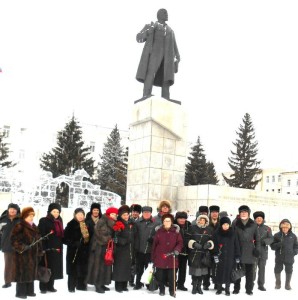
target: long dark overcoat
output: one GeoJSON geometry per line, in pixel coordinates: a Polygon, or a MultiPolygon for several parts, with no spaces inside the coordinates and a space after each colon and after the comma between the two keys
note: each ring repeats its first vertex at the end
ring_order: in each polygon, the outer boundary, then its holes
{"type": "Polygon", "coordinates": [[[220,227],[215,232],[213,236],[214,246],[213,252],[214,256],[218,256],[220,262],[215,266],[214,283],[219,284],[229,284],[231,281],[231,274],[232,270],[235,265],[236,258],[240,259],[240,248],[238,238],[232,227],[225,231],[220,227]]]}
{"type": "Polygon", "coordinates": [[[84,243],[83,237],[81,231],[79,222],[75,219],[73,219],[69,222],[68,222],[64,231],[64,242],[67,246],[66,261],[66,272],[68,275],[80,273],[80,277],[85,277],[87,273],[89,243],[84,243]]]}
{"type": "Polygon", "coordinates": [[[119,221],[124,224],[125,228],[119,232],[115,232],[117,242],[115,246],[115,262],[114,260],[112,279],[115,281],[121,281],[119,282],[129,281],[131,277],[130,271],[132,263],[134,259],[134,236],[135,232],[133,223],[129,221],[130,222],[119,221]]]}
{"type": "Polygon", "coordinates": [[[14,282],[24,283],[27,282],[32,282],[36,279],[37,275],[37,268],[40,258],[43,254],[42,253],[42,246],[41,242],[39,242],[27,250],[24,251],[25,246],[27,246],[38,240],[40,237],[37,226],[34,224],[30,225],[29,223],[22,219],[13,229],[11,236],[11,242],[12,246],[15,250],[13,253],[15,262],[14,267],[15,267],[12,273],[12,277],[14,282]]]}
{"type": "MultiPolygon", "coordinates": [[[[45,256],[47,260],[48,266],[51,270],[51,274],[52,279],[63,279],[63,236],[58,237],[55,229],[54,222],[54,217],[50,214],[47,215],[47,217],[40,218],[38,226],[41,236],[45,236],[47,234],[53,229],[54,233],[48,236],[48,238],[43,241],[43,249],[45,252],[45,256]]],[[[58,217],[61,222],[62,228],[63,233],[63,225],[61,217],[58,217]]],[[[43,260],[42,265],[46,264],[45,263],[43,258],[43,260]]]]}
{"type": "MultiPolygon", "coordinates": [[[[167,25],[166,28],[166,33],[164,41],[164,67],[163,72],[158,71],[154,79],[154,86],[161,86],[165,83],[170,86],[174,84],[174,72],[175,74],[174,60],[175,56],[179,56],[178,48],[176,43],[174,31],[167,25]]],[[[156,48],[154,37],[154,30],[148,37],[146,31],[142,30],[141,32],[137,34],[137,42],[145,42],[139,65],[136,76],[136,79],[141,82],[144,83],[149,65],[151,60],[155,58],[154,52],[155,46],[156,48]]],[[[154,26],[158,26],[156,22],[154,26]]]]}
{"type": "Polygon", "coordinates": [[[113,226],[115,221],[106,216],[104,213],[95,226],[90,246],[89,260],[88,265],[88,274],[85,282],[91,285],[95,285],[99,287],[103,285],[109,285],[111,282],[112,270],[112,266],[106,266],[104,263],[104,257],[106,249],[108,242],[112,237],[113,233],[113,226]]]}

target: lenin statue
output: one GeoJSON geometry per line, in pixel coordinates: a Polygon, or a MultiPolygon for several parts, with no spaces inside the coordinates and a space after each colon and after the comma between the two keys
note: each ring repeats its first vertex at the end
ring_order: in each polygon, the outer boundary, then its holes
{"type": "Polygon", "coordinates": [[[168,21],[168,14],[166,9],[160,9],[157,13],[157,21],[155,23],[151,22],[151,24],[146,24],[142,30],[138,33],[136,38],[138,43],[145,43],[140,61],[137,72],[136,79],[144,84],[143,97],[135,102],[136,103],[152,96],[152,89],[153,85],[161,87],[161,96],[170,101],[181,104],[179,101],[171,100],[169,90],[170,86],[174,84],[174,73],[177,73],[178,69],[178,65],[180,58],[175,38],[174,31],[167,25],[166,21],[168,21]]]}

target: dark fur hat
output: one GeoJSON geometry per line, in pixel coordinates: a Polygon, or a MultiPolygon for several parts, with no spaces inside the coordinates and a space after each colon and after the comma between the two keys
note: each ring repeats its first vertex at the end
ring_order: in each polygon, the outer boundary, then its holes
{"type": "Polygon", "coordinates": [[[119,208],[118,212],[118,216],[121,217],[122,214],[127,213],[129,214],[130,212],[130,207],[127,205],[123,205],[119,208]]]}
{"type": "Polygon", "coordinates": [[[57,203],[50,203],[48,207],[48,212],[49,214],[52,210],[57,209],[61,214],[61,205],[57,203]]]}
{"type": "Polygon", "coordinates": [[[22,209],[21,216],[22,219],[25,219],[31,214],[35,215],[35,212],[33,208],[31,207],[26,207],[22,209]]]}
{"type": "Polygon", "coordinates": [[[141,205],[137,204],[133,204],[130,206],[130,210],[131,212],[136,211],[139,213],[143,212],[142,211],[142,209],[141,205]]]}
{"type": "Polygon", "coordinates": [[[265,217],[265,216],[264,212],[260,211],[257,211],[253,213],[253,218],[256,219],[258,217],[262,217],[264,221],[265,217]]]}
{"type": "Polygon", "coordinates": [[[152,214],[152,207],[148,206],[143,206],[142,208],[142,212],[147,211],[151,212],[152,214]]]}
{"type": "Polygon", "coordinates": [[[10,203],[8,206],[7,210],[11,208],[15,209],[15,211],[16,209],[18,213],[20,213],[20,209],[19,205],[14,203],[10,203]]]}
{"type": "Polygon", "coordinates": [[[163,222],[166,218],[170,218],[173,225],[174,221],[174,216],[171,214],[164,214],[162,217],[162,224],[163,222]]]}
{"type": "Polygon", "coordinates": [[[220,210],[220,207],[216,205],[213,205],[209,207],[209,209],[210,213],[214,211],[217,212],[221,211],[220,210]]]}
{"type": "Polygon", "coordinates": [[[93,209],[98,209],[99,211],[99,217],[100,217],[102,216],[101,207],[100,203],[93,202],[90,207],[90,214],[92,214],[93,209]]]}
{"type": "Polygon", "coordinates": [[[229,223],[227,224],[231,225],[231,221],[229,217],[222,217],[220,220],[220,226],[224,225],[222,224],[229,223]]]}
{"type": "Polygon", "coordinates": [[[247,205],[243,205],[239,207],[238,210],[240,214],[241,211],[245,211],[249,213],[250,215],[251,211],[250,209],[247,205]]]}
{"type": "Polygon", "coordinates": [[[183,211],[179,211],[181,212],[176,212],[175,219],[182,218],[187,219],[188,217],[187,213],[183,211]]]}
{"type": "Polygon", "coordinates": [[[208,206],[200,206],[198,212],[200,213],[198,214],[204,213],[208,214],[209,212],[208,206]]]}

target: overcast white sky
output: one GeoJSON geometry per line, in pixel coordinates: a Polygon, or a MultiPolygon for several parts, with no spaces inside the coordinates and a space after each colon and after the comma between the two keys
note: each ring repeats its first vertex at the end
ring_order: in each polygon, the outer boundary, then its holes
{"type": "MultiPolygon", "coordinates": [[[[62,128],[73,112],[81,122],[111,127],[117,123],[121,129],[128,129],[134,100],[142,96],[143,85],[135,80],[135,76],[143,45],[137,43],[135,37],[145,24],[156,20],[156,13],[159,8],[167,8],[169,15],[168,23],[174,30],[181,57],[181,61],[175,84],[170,90],[172,99],[180,100],[189,117],[189,141],[195,141],[199,134],[208,159],[214,162],[217,171],[229,170],[226,162],[236,138],[235,132],[239,127],[246,112],[251,115],[259,145],[259,157],[263,168],[282,167],[292,170],[298,170],[297,108],[298,56],[298,1],[253,0],[247,1],[207,0],[171,1],[143,1],[53,0],[49,1],[31,0],[0,0],[0,98],[0,121],[17,123],[24,127],[38,126],[41,132],[47,132],[49,127],[62,128]]],[[[160,89],[156,89],[153,94],[160,95],[160,89]]]]}

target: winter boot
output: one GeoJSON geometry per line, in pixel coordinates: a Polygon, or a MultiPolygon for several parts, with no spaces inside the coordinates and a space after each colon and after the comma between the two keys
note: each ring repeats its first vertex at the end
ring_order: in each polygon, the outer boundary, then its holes
{"type": "Polygon", "coordinates": [[[120,293],[124,292],[122,290],[122,282],[119,282],[115,281],[115,291],[120,293]]]}
{"type": "Polygon", "coordinates": [[[165,285],[163,284],[159,284],[159,291],[160,289],[159,294],[160,296],[164,296],[165,294],[165,285]]]}
{"type": "Polygon", "coordinates": [[[292,273],[286,273],[286,277],[285,288],[287,290],[291,290],[290,282],[291,282],[292,273]]]}
{"type": "Polygon", "coordinates": [[[220,284],[218,284],[217,287],[216,295],[220,295],[222,292],[222,285],[220,284]]]}
{"type": "Polygon", "coordinates": [[[225,287],[225,294],[226,296],[230,296],[230,284],[226,284],[225,287]]]}
{"type": "Polygon", "coordinates": [[[280,289],[281,287],[281,273],[275,273],[276,282],[275,285],[275,289],[280,289]]]}
{"type": "Polygon", "coordinates": [[[192,294],[196,294],[197,292],[198,277],[194,276],[192,276],[192,283],[193,287],[192,290],[192,294]]]}
{"type": "Polygon", "coordinates": [[[128,287],[128,283],[126,280],[125,282],[121,282],[122,286],[122,291],[129,291],[127,285],[128,287]]]}
{"type": "Polygon", "coordinates": [[[198,278],[197,291],[199,294],[203,294],[203,292],[201,288],[202,282],[202,278],[203,280],[202,276],[199,276],[198,278]]]}

